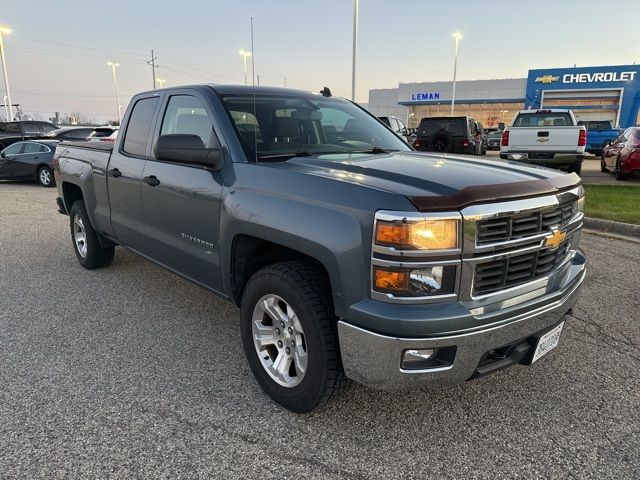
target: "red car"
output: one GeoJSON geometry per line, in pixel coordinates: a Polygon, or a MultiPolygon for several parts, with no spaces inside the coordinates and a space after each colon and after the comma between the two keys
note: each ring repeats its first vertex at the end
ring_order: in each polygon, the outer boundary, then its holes
{"type": "Polygon", "coordinates": [[[605,146],[601,159],[601,172],[612,171],[618,181],[625,178],[628,174],[640,172],[640,128],[636,127],[632,127],[624,130],[611,142],[605,146]]]}

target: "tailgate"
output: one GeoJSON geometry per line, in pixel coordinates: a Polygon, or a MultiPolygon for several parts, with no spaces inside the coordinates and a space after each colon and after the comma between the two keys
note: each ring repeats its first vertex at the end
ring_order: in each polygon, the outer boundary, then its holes
{"type": "Polygon", "coordinates": [[[563,151],[574,152],[578,151],[578,143],[580,127],[576,126],[562,126],[546,127],[513,127],[509,128],[509,151],[550,151],[559,152],[563,151]]]}

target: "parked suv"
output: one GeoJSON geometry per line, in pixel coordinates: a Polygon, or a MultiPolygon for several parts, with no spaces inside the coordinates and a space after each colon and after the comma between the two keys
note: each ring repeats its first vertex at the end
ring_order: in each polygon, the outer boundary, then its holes
{"type": "Polygon", "coordinates": [[[445,153],[457,153],[479,155],[485,155],[487,150],[486,136],[480,123],[469,117],[462,116],[460,117],[431,117],[422,119],[418,128],[417,137],[413,143],[414,148],[421,151],[431,151],[445,153]]]}
{"type": "Polygon", "coordinates": [[[397,134],[405,139],[405,140],[410,141],[412,135],[407,128],[403,121],[397,117],[393,116],[380,116],[378,118],[397,134]]]}
{"type": "Polygon", "coordinates": [[[57,126],[49,122],[41,121],[13,121],[0,123],[0,149],[22,140],[30,138],[39,138],[51,131],[60,128],[57,126]]]}

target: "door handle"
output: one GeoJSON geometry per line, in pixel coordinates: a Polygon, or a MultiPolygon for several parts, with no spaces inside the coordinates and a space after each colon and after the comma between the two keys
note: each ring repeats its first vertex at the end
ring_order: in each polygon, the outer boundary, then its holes
{"type": "Polygon", "coordinates": [[[153,176],[148,176],[143,178],[143,181],[147,184],[153,187],[157,186],[161,183],[160,182],[156,177],[152,175],[153,176]]]}
{"type": "Polygon", "coordinates": [[[34,156],[34,159],[39,159],[39,156],[34,156]]]}
{"type": "Polygon", "coordinates": [[[117,178],[121,176],[122,175],[121,171],[117,168],[113,168],[113,169],[108,170],[108,175],[112,177],[117,178]]]}

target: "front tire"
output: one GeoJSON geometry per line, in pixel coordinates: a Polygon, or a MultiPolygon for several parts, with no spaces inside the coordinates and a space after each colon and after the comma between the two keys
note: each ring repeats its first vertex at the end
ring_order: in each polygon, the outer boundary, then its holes
{"type": "Polygon", "coordinates": [[[622,172],[622,167],[621,163],[620,158],[617,158],[616,161],[614,172],[614,176],[616,180],[620,181],[625,179],[626,178],[626,174],[622,172]]]}
{"type": "Polygon", "coordinates": [[[47,166],[41,166],[38,170],[37,175],[39,184],[45,188],[54,187],[55,185],[55,180],[51,168],[47,166]]]}
{"type": "Polygon", "coordinates": [[[83,267],[90,270],[105,267],[111,264],[113,260],[115,251],[115,247],[111,246],[105,248],[101,246],[96,232],[92,226],[86,211],[85,203],[80,200],[73,203],[70,212],[70,230],[75,252],[79,262],[83,267]]]}
{"type": "Polygon", "coordinates": [[[337,336],[337,319],[334,314],[330,289],[320,270],[302,262],[285,262],[263,268],[252,276],[244,291],[241,304],[241,334],[244,351],[253,374],[264,391],[275,401],[287,409],[297,413],[309,412],[323,405],[343,392],[348,384],[342,367],[337,336]]]}

